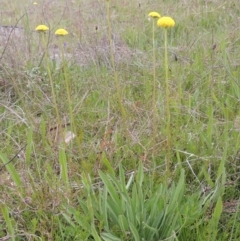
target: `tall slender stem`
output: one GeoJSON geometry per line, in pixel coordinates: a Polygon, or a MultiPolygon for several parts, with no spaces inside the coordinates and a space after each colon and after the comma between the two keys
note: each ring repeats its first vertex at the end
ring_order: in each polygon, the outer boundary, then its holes
{"type": "Polygon", "coordinates": [[[157,119],[157,115],[156,98],[156,61],[155,44],[155,22],[153,17],[152,21],[153,25],[152,29],[153,31],[152,35],[153,43],[153,88],[152,105],[153,112],[152,125],[152,130],[153,146],[153,150],[155,150],[156,135],[157,129],[157,123],[156,125],[157,119]]]}
{"type": "Polygon", "coordinates": [[[171,120],[170,107],[170,102],[169,85],[169,81],[168,76],[169,72],[168,61],[168,53],[167,36],[167,27],[165,30],[165,76],[166,100],[166,108],[167,126],[167,152],[166,167],[166,171],[169,172],[171,160],[171,131],[170,124],[171,120]]]}
{"type": "Polygon", "coordinates": [[[47,48],[48,44],[46,41],[45,37],[45,33],[42,33],[44,43],[45,53],[45,58],[47,71],[48,75],[51,88],[52,97],[55,110],[60,131],[62,134],[61,127],[61,121],[59,112],[57,102],[53,83],[51,70],[49,65],[48,52],[47,48]]]}

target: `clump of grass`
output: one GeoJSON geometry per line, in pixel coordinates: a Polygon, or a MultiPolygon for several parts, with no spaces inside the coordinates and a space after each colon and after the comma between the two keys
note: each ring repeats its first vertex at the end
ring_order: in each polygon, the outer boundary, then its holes
{"type": "Polygon", "coordinates": [[[119,179],[113,172],[107,175],[102,172],[99,173],[103,186],[103,190],[99,189],[93,189],[93,184],[87,175],[83,175],[83,188],[84,196],[88,197],[86,202],[79,199],[80,206],[84,216],[89,218],[84,221],[79,218],[80,210],[66,206],[66,213],[64,217],[68,222],[73,215],[72,224],[77,223],[89,237],[94,235],[95,239],[112,240],[142,240],[143,237],[146,240],[166,239],[173,240],[186,240],[186,231],[190,228],[193,236],[192,240],[196,240],[197,236],[194,232],[194,228],[200,224],[200,220],[205,211],[211,197],[199,198],[200,193],[196,192],[189,195],[185,194],[185,179],[183,169],[181,172],[178,182],[167,189],[166,184],[160,184],[157,188],[151,181],[151,177],[144,173],[142,164],[140,164],[137,172],[132,173],[127,179],[122,167],[119,168],[119,179]]]}

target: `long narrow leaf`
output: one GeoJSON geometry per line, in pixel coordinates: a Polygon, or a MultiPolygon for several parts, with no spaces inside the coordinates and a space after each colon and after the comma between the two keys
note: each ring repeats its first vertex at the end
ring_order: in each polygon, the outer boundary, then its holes
{"type": "Polygon", "coordinates": [[[95,241],[102,241],[97,232],[94,226],[92,224],[91,230],[92,236],[93,236],[95,241]]]}
{"type": "Polygon", "coordinates": [[[213,214],[211,221],[211,226],[210,230],[212,230],[212,235],[211,240],[216,240],[216,238],[218,230],[218,225],[223,208],[222,198],[220,197],[219,197],[215,208],[213,214]]]}
{"type": "Polygon", "coordinates": [[[59,155],[59,162],[61,169],[61,178],[67,188],[69,188],[68,172],[67,161],[65,151],[64,149],[60,148],[59,155]]]}
{"type": "Polygon", "coordinates": [[[134,228],[134,225],[131,223],[129,223],[131,231],[133,235],[135,241],[140,241],[141,240],[137,230],[135,226],[134,228]]]}
{"type": "Polygon", "coordinates": [[[118,222],[121,229],[123,233],[127,233],[127,232],[129,228],[128,222],[125,216],[123,215],[119,215],[118,218],[118,222]]]}
{"type": "Polygon", "coordinates": [[[172,191],[173,192],[171,198],[170,197],[169,209],[172,210],[176,204],[180,201],[183,195],[184,191],[184,179],[185,181],[184,175],[184,171],[182,168],[179,180],[177,185],[176,188],[173,188],[172,191]]]}
{"type": "Polygon", "coordinates": [[[115,204],[116,205],[120,206],[120,202],[117,191],[116,190],[113,184],[112,183],[111,181],[110,183],[109,177],[104,174],[103,172],[99,171],[99,174],[104,184],[113,200],[115,204]]]}
{"type": "Polygon", "coordinates": [[[119,174],[121,186],[121,190],[122,192],[126,192],[127,191],[126,186],[125,177],[123,168],[121,164],[120,163],[119,170],[119,174]]]}
{"type": "Polygon", "coordinates": [[[107,208],[108,196],[107,189],[104,189],[102,195],[102,215],[104,222],[104,224],[106,228],[106,230],[109,230],[108,214],[107,208]]]}
{"type": "Polygon", "coordinates": [[[144,177],[143,167],[142,162],[140,162],[137,175],[136,178],[136,180],[139,186],[142,187],[142,185],[144,177]]]}
{"type": "Polygon", "coordinates": [[[27,140],[26,155],[26,161],[28,167],[30,164],[30,158],[32,149],[33,135],[33,130],[34,129],[30,128],[28,133],[27,140]]]}
{"type": "Polygon", "coordinates": [[[2,153],[0,153],[0,159],[4,162],[2,163],[6,164],[6,168],[10,175],[17,187],[22,188],[22,182],[18,173],[11,162],[9,163],[8,163],[9,161],[7,157],[2,153]]]}
{"type": "Polygon", "coordinates": [[[13,241],[15,240],[14,235],[14,228],[13,228],[11,220],[9,216],[9,212],[8,208],[5,204],[1,204],[1,210],[2,214],[7,226],[8,232],[9,232],[11,236],[11,240],[13,241]]]}
{"type": "Polygon", "coordinates": [[[113,176],[115,174],[114,170],[111,165],[107,158],[106,159],[106,155],[104,151],[102,154],[102,160],[103,164],[105,164],[108,169],[108,170],[113,176]]]}
{"type": "Polygon", "coordinates": [[[101,236],[102,237],[104,241],[123,241],[121,239],[110,233],[102,233],[101,236]]]}

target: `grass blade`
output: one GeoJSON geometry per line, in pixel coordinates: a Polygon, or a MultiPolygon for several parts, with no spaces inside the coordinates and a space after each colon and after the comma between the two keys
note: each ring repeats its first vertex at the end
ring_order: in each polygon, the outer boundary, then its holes
{"type": "Polygon", "coordinates": [[[12,225],[11,219],[9,217],[9,212],[8,208],[5,204],[1,204],[1,211],[3,215],[3,217],[6,223],[8,231],[11,236],[11,240],[13,241],[15,240],[14,235],[14,229],[12,225]]]}
{"type": "Polygon", "coordinates": [[[6,168],[10,175],[17,187],[22,188],[22,182],[20,177],[18,173],[11,162],[9,164],[9,161],[7,157],[2,153],[0,151],[0,159],[4,162],[2,163],[7,164],[6,167],[6,168]]]}
{"type": "Polygon", "coordinates": [[[61,170],[61,174],[60,172],[61,178],[67,188],[69,188],[68,172],[67,162],[66,157],[65,151],[64,149],[60,149],[59,152],[59,162],[61,170]]]}
{"type": "Polygon", "coordinates": [[[133,235],[135,241],[140,241],[141,240],[137,230],[132,223],[129,223],[131,231],[133,235]]]}

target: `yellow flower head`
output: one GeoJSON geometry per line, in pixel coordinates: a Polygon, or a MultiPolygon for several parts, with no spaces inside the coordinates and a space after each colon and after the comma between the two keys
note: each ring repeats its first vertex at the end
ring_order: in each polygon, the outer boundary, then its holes
{"type": "Polygon", "coordinates": [[[50,29],[45,25],[38,25],[35,30],[40,32],[44,32],[50,29]]]}
{"type": "Polygon", "coordinates": [[[55,35],[62,36],[68,35],[68,32],[64,29],[57,29],[55,33],[55,35]]]}
{"type": "Polygon", "coordinates": [[[37,2],[33,2],[34,5],[37,5],[37,2]]]}
{"type": "Polygon", "coordinates": [[[159,13],[157,12],[151,12],[147,15],[150,17],[155,18],[160,18],[161,17],[159,13]]]}
{"type": "Polygon", "coordinates": [[[159,18],[157,22],[157,24],[159,27],[166,28],[174,27],[175,25],[175,21],[170,17],[165,16],[160,18],[159,18]]]}

